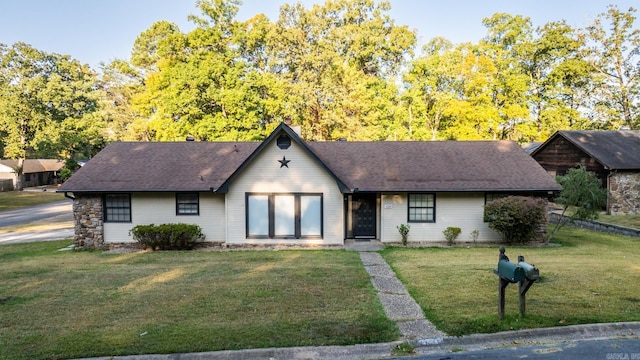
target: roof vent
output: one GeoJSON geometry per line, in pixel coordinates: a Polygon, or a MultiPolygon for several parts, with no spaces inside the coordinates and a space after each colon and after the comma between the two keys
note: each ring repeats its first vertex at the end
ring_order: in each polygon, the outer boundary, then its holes
{"type": "Polygon", "coordinates": [[[186,137],[186,141],[188,142],[192,142],[196,140],[195,139],[194,136],[189,135],[186,137]]]}

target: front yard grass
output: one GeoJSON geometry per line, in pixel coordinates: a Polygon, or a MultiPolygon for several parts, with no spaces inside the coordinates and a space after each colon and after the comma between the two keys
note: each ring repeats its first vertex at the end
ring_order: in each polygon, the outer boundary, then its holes
{"type": "Polygon", "coordinates": [[[0,192],[0,211],[9,210],[46,203],[65,200],[63,193],[56,193],[52,191],[10,191],[8,192],[0,192]]]}
{"type": "Polygon", "coordinates": [[[632,215],[600,215],[597,220],[602,222],[633,228],[640,229],[640,214],[634,214],[632,215]]]}
{"type": "Polygon", "coordinates": [[[0,359],[55,359],[154,353],[178,353],[250,348],[356,344],[394,341],[400,335],[394,323],[387,319],[357,253],[337,250],[318,251],[150,252],[126,254],[107,254],[100,252],[60,252],[56,250],[71,244],[65,241],[0,246],[0,359]]]}
{"type": "Polygon", "coordinates": [[[568,227],[564,227],[558,233],[554,241],[563,245],[559,247],[528,247],[506,246],[506,253],[512,262],[517,262],[518,255],[524,256],[526,262],[536,265],[540,269],[541,280],[535,283],[527,293],[526,316],[519,320],[518,284],[510,284],[506,289],[506,301],[505,318],[499,321],[497,316],[498,290],[498,277],[492,272],[497,266],[499,251],[497,246],[469,248],[388,248],[381,253],[424,311],[426,315],[439,329],[456,336],[475,333],[489,333],[498,331],[592,323],[631,321],[640,321],[640,292],[637,287],[640,282],[640,239],[606,234],[568,227]]]}

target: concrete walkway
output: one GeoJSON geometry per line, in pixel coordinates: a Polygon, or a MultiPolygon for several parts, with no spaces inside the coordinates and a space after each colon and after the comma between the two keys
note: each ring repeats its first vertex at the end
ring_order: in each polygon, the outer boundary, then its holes
{"type": "Polygon", "coordinates": [[[447,334],[436,329],[434,325],[426,319],[421,308],[409,294],[403,284],[399,281],[391,268],[377,251],[381,250],[385,247],[377,240],[362,241],[348,240],[345,243],[345,250],[359,251],[361,260],[371,278],[372,283],[377,292],[385,313],[389,319],[395,321],[402,335],[402,340],[427,339],[436,342],[447,334]]]}
{"type": "Polygon", "coordinates": [[[397,278],[394,272],[378,252],[360,252],[360,257],[367,271],[371,277],[372,284],[377,291],[385,312],[388,318],[396,322],[404,340],[423,339],[431,339],[435,342],[447,335],[436,329],[434,325],[426,319],[421,308],[409,294],[405,287],[397,278]]]}

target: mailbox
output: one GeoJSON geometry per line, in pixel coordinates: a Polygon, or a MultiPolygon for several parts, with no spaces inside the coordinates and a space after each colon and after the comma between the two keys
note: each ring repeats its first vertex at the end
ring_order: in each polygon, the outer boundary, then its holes
{"type": "Polygon", "coordinates": [[[505,259],[500,259],[498,263],[498,268],[494,269],[494,273],[496,273],[499,277],[509,281],[509,282],[514,283],[521,281],[525,279],[525,272],[521,266],[514,264],[509,261],[505,259]]]}
{"type": "Polygon", "coordinates": [[[521,261],[517,264],[523,269],[524,273],[524,277],[529,280],[537,280],[541,277],[540,276],[538,268],[533,265],[527,263],[523,261],[521,261]]]}

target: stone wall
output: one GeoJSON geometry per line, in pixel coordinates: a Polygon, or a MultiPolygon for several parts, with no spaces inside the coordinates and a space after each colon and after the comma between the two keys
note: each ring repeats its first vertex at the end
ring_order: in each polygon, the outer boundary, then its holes
{"type": "MultiPolygon", "coordinates": [[[[601,232],[619,235],[634,237],[640,237],[640,229],[630,228],[618,225],[605,223],[593,220],[587,220],[583,221],[579,220],[572,221],[569,219],[565,219],[568,220],[567,225],[580,228],[601,232]]],[[[554,223],[558,223],[562,219],[561,215],[554,213],[550,213],[550,222],[554,223]]]]}
{"type": "Polygon", "coordinates": [[[625,214],[640,214],[640,172],[613,172],[610,178],[609,194],[609,210],[612,215],[625,214]]]}
{"type": "Polygon", "coordinates": [[[77,249],[101,249],[105,247],[104,239],[103,216],[102,196],[99,194],[74,194],[75,198],[73,203],[74,223],[75,233],[73,242],[77,249]]]}

